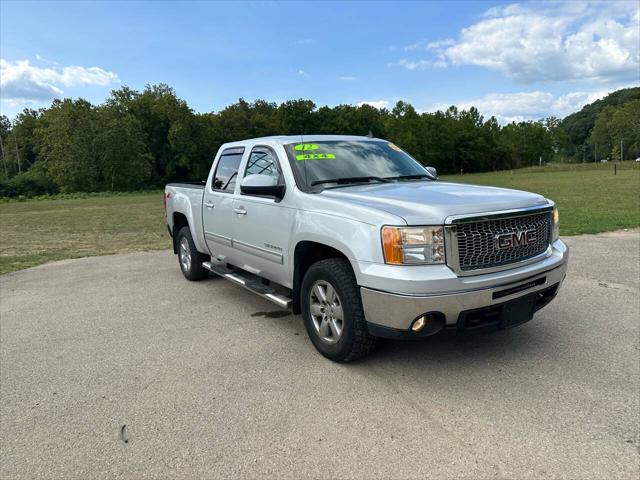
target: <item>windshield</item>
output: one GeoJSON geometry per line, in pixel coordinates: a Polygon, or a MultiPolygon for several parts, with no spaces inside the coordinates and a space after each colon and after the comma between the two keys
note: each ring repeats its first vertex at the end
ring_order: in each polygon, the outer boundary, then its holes
{"type": "Polygon", "coordinates": [[[352,179],[354,183],[374,179],[380,180],[385,179],[390,180],[404,177],[431,178],[428,172],[414,159],[394,144],[384,141],[319,141],[294,143],[285,146],[297,179],[303,183],[303,187],[308,188],[315,185],[329,186],[333,183],[346,183],[338,180],[352,179]]]}

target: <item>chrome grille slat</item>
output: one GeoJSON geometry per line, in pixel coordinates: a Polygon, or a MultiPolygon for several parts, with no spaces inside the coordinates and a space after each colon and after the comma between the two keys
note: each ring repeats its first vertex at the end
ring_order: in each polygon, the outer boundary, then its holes
{"type": "Polygon", "coordinates": [[[457,245],[457,266],[461,272],[492,268],[519,262],[538,256],[546,251],[550,243],[552,228],[552,213],[546,210],[545,212],[517,215],[505,218],[486,218],[479,221],[463,222],[456,224],[452,234],[457,245]],[[535,228],[537,241],[527,245],[520,245],[502,249],[496,248],[496,236],[501,234],[512,233],[535,228]]]}

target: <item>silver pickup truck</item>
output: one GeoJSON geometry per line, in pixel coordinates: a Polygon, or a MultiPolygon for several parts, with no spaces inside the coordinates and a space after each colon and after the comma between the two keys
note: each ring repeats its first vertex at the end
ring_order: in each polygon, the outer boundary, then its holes
{"type": "Polygon", "coordinates": [[[555,297],[566,274],[569,248],[558,237],[558,213],[553,202],[537,194],[507,189],[439,182],[435,169],[423,166],[391,141],[365,137],[304,135],[259,138],[225,144],[219,149],[206,182],[167,184],[165,194],[166,220],[183,275],[189,280],[202,280],[212,273],[237,284],[294,313],[301,313],[310,339],[318,351],[333,361],[349,361],[370,353],[379,338],[417,338],[435,334],[443,330],[482,331],[507,328],[524,323],[555,297]]]}

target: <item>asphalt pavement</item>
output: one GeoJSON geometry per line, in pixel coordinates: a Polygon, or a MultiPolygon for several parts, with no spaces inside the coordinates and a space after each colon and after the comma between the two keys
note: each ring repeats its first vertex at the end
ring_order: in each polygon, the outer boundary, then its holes
{"type": "Polygon", "coordinates": [[[234,285],[215,278],[194,284],[183,279],[176,258],[168,251],[89,258],[58,262],[0,277],[0,478],[338,478],[509,478],[638,479],[640,472],[639,436],[640,394],[640,232],[633,231],[566,238],[572,249],[568,277],[557,299],[527,324],[512,330],[477,336],[444,335],[417,342],[384,342],[372,356],[351,365],[333,364],[314,351],[300,319],[234,285]]]}

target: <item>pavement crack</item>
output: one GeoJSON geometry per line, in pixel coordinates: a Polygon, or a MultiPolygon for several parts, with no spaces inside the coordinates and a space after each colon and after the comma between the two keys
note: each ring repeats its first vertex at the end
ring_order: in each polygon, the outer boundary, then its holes
{"type": "Polygon", "coordinates": [[[617,290],[627,291],[635,293],[638,289],[635,288],[627,285],[614,283],[610,283],[602,281],[598,281],[598,286],[603,288],[607,288],[617,290]]]}
{"type": "Polygon", "coordinates": [[[120,439],[123,443],[128,444],[130,439],[126,424],[123,424],[120,429],[120,439]]]}

